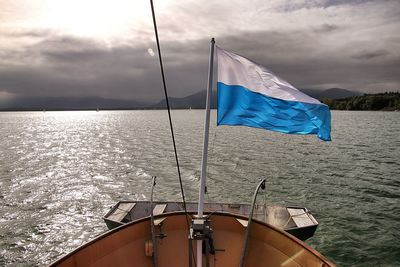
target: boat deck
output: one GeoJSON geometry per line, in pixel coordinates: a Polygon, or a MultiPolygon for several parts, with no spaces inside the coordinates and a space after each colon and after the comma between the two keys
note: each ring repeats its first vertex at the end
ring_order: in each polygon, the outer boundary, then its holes
{"type": "MultiPolygon", "coordinates": [[[[51,267],[65,267],[94,266],[98,267],[119,266],[123,267],[134,266],[150,267],[154,266],[165,267],[171,266],[178,267],[196,266],[197,260],[196,254],[198,241],[203,240],[204,247],[198,252],[203,251],[200,255],[203,262],[202,266],[211,266],[228,267],[241,265],[250,267],[257,266],[313,267],[335,267],[327,259],[303,242],[288,233],[257,220],[253,220],[251,230],[247,236],[247,228],[239,222],[247,217],[217,211],[209,214],[209,219],[205,223],[206,227],[201,229],[201,223],[196,225],[196,229],[188,227],[187,214],[179,212],[160,213],[155,219],[163,219],[163,223],[153,229],[151,218],[147,217],[123,225],[105,233],[80,247],[53,263],[51,267]]],[[[161,206],[153,206],[157,213],[168,208],[167,203],[156,203],[161,206]]],[[[133,209],[140,207],[141,203],[135,203],[133,209]]]]}
{"type": "MultiPolygon", "coordinates": [[[[302,240],[312,237],[318,225],[318,223],[310,212],[306,208],[298,207],[286,207],[275,205],[256,205],[253,215],[253,219],[263,222],[284,230],[302,240]]],[[[103,218],[109,229],[112,229],[127,223],[151,216],[151,203],[148,201],[119,201],[103,218]]],[[[209,214],[215,212],[220,212],[244,216],[248,217],[250,213],[251,204],[209,203],[204,203],[204,213],[209,214]]],[[[153,214],[156,216],[155,225],[161,224],[163,220],[162,214],[166,214],[184,211],[183,202],[153,202],[153,214]]],[[[197,203],[190,202],[186,204],[187,213],[193,214],[197,214],[197,203]]],[[[247,226],[247,220],[239,220],[241,224],[245,227],[247,226]]]]}

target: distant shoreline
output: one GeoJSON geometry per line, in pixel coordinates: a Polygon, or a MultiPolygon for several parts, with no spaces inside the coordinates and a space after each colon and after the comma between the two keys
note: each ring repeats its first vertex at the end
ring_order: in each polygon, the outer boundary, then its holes
{"type": "MultiPolygon", "coordinates": [[[[91,111],[95,112],[108,111],[121,111],[140,110],[144,110],[142,111],[149,110],[147,111],[156,110],[167,110],[167,108],[132,108],[112,109],[103,109],[99,108],[99,110],[95,109],[44,109],[46,110],[40,109],[0,109],[0,112],[42,112],[63,111],[91,111]]],[[[204,108],[173,108],[170,110],[204,110],[204,108]]],[[[217,109],[213,109],[211,110],[215,110],[217,109]]]]}
{"type": "Polygon", "coordinates": [[[339,99],[334,99],[324,98],[322,102],[329,106],[330,109],[335,110],[374,111],[400,111],[400,92],[386,92],[388,93],[372,94],[365,94],[361,96],[356,96],[339,99]]]}
{"type": "MultiPolygon", "coordinates": [[[[14,110],[4,110],[0,109],[0,113],[23,112],[54,112],[75,111],[91,111],[95,112],[114,111],[165,111],[168,109],[164,108],[166,109],[99,109],[99,111],[98,111],[94,109],[62,109],[40,110],[34,109],[30,110],[28,109],[14,110]]],[[[361,111],[392,112],[399,112],[400,110],[400,109],[386,110],[385,109],[379,110],[358,110],[336,109],[330,109],[333,111],[361,111]]],[[[170,110],[204,110],[204,107],[203,109],[199,108],[192,109],[186,108],[174,108],[170,110]]],[[[217,110],[215,109],[210,109],[213,110],[217,110]]]]}
{"type": "MultiPolygon", "coordinates": [[[[121,100],[97,98],[29,98],[18,101],[0,105],[0,112],[43,111],[83,111],[126,110],[166,110],[166,103],[164,99],[157,103],[149,103],[139,102],[132,100],[121,100]]],[[[339,94],[333,96],[332,92],[340,92],[342,96],[353,92],[342,89],[329,89],[330,94],[320,95],[311,95],[326,104],[332,110],[347,110],[370,111],[393,111],[400,110],[400,92],[390,92],[375,94],[353,95],[340,98],[339,94]]],[[[204,109],[205,105],[206,92],[201,92],[182,98],[169,98],[169,102],[171,109],[175,110],[204,109]]],[[[217,96],[213,92],[212,99],[212,104],[211,108],[216,108],[217,96]]],[[[304,93],[314,93],[312,91],[304,93]]]]}

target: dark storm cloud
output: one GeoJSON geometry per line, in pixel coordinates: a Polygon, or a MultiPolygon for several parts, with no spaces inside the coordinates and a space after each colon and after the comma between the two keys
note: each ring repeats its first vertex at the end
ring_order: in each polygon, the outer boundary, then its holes
{"type": "Polygon", "coordinates": [[[340,49],[321,46],[319,42],[320,34],[309,32],[299,32],[287,33],[269,32],[246,33],[246,38],[241,39],[236,36],[227,36],[219,40],[222,45],[233,51],[252,59],[258,63],[264,65],[290,82],[298,88],[322,88],[327,89],[331,87],[343,87],[355,90],[366,91],[378,89],[385,83],[398,85],[400,74],[400,58],[399,54],[395,54],[388,58],[381,58],[390,53],[384,50],[365,52],[358,52],[357,47],[345,46],[340,49]],[[369,83],[372,87],[366,87],[369,83]],[[360,60],[361,58],[370,60],[360,60]],[[260,41],[254,42],[255,39],[260,41]],[[335,49],[333,53],[331,49],[335,49]]]}
{"type": "MultiPolygon", "coordinates": [[[[157,101],[162,98],[161,82],[158,58],[149,55],[148,48],[155,49],[154,44],[133,46],[121,45],[108,48],[102,44],[89,40],[57,36],[45,40],[22,51],[15,51],[3,52],[1,55],[5,62],[19,62],[19,64],[0,65],[0,89],[21,96],[97,96],[111,98],[128,98],[140,100],[150,100],[157,101]]],[[[198,49],[198,46],[175,43],[164,43],[163,48],[167,78],[171,95],[188,95],[203,89],[198,85],[206,82],[200,82],[207,74],[207,41],[202,49],[198,49]],[[199,53],[204,55],[204,59],[200,58],[199,53]]]]}
{"type": "MultiPolygon", "coordinates": [[[[89,40],[57,36],[46,40],[19,52],[15,51],[7,55],[11,61],[18,57],[23,64],[0,66],[0,88],[8,92],[22,96],[95,96],[122,99],[150,100],[157,101],[163,97],[162,87],[157,55],[152,58],[147,51],[149,47],[156,51],[154,44],[141,44],[134,46],[121,45],[108,48],[100,43],[89,40]]],[[[218,45],[247,57],[266,66],[299,88],[327,88],[337,86],[358,90],[364,89],[359,82],[375,84],[384,77],[386,81],[398,82],[399,73],[398,68],[400,61],[398,56],[385,61],[376,60],[389,53],[383,50],[367,52],[349,51],[347,46],[342,53],[332,53],[324,47],[319,46],[318,40],[320,32],[298,32],[284,33],[261,31],[259,32],[240,32],[240,34],[220,36],[217,40],[218,45]],[[360,59],[371,59],[366,61],[360,61],[360,59]]],[[[170,41],[162,43],[167,82],[171,96],[184,96],[206,89],[209,46],[209,38],[191,41],[181,42],[170,41]]]]}
{"type": "Polygon", "coordinates": [[[125,94],[132,97],[134,96],[151,97],[151,94],[146,92],[148,88],[156,85],[157,78],[149,80],[147,84],[143,84],[142,73],[156,77],[153,69],[149,66],[153,60],[147,53],[145,47],[120,47],[113,49],[107,49],[92,41],[67,37],[55,37],[29,47],[22,51],[13,51],[8,54],[8,61],[19,59],[19,64],[12,64],[0,66],[0,88],[19,95],[40,96],[48,95],[53,96],[64,96],[95,95],[105,97],[120,97],[125,94]]]}
{"type": "MultiPolygon", "coordinates": [[[[375,1],[368,7],[363,6],[361,1],[310,1],[309,5],[321,7],[312,11],[312,17],[321,19],[310,23],[308,17],[311,13],[301,11],[296,19],[277,28],[267,24],[238,28],[228,24],[238,21],[236,16],[225,16],[227,24],[220,23],[219,9],[214,6],[201,5],[176,7],[177,12],[173,18],[160,16],[160,37],[168,88],[171,96],[186,96],[206,89],[209,46],[210,36],[215,33],[217,45],[242,55],[267,67],[297,87],[323,89],[338,87],[366,92],[391,91],[400,89],[400,56],[399,47],[400,39],[396,32],[399,22],[395,15],[399,13],[400,8],[392,1],[389,9],[375,1]],[[345,13],[325,13],[325,6],[331,9],[343,5],[359,5],[369,11],[379,9],[378,15],[365,19],[363,15],[352,17],[352,9],[347,8],[345,13]],[[195,17],[204,14],[209,14],[207,20],[201,20],[195,17]],[[319,15],[327,15],[331,14],[334,20],[319,15]]],[[[23,45],[10,46],[0,50],[0,95],[39,96],[94,96],[108,98],[146,100],[158,101],[163,98],[163,93],[157,54],[152,57],[149,48],[156,52],[151,29],[141,28],[140,38],[110,44],[105,41],[74,37],[54,31],[20,30],[1,34],[18,42],[29,41],[23,45]]],[[[268,18],[266,11],[249,14],[250,22],[253,17],[268,18]]],[[[271,13],[273,19],[284,16],[280,14],[271,13]]]]}

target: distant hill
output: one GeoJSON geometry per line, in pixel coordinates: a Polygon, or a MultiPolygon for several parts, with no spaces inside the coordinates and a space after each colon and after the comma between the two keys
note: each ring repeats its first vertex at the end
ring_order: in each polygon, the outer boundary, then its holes
{"type": "MultiPolygon", "coordinates": [[[[166,102],[164,99],[156,103],[131,100],[112,99],[97,97],[84,97],[80,98],[76,97],[17,97],[4,101],[0,101],[0,111],[9,110],[13,111],[22,110],[79,110],[112,109],[166,109],[166,102]]],[[[205,90],[183,97],[170,97],[169,99],[170,105],[172,109],[201,109],[205,108],[206,92],[205,90]]],[[[360,93],[344,89],[336,88],[332,88],[327,90],[305,89],[299,89],[309,95],[322,101],[324,98],[337,99],[356,96],[360,96],[360,93]]],[[[212,97],[211,107],[216,108],[217,93],[213,90],[212,97]]]]}
{"type": "MultiPolygon", "coordinates": [[[[189,108],[198,109],[203,109],[205,106],[206,92],[205,90],[182,98],[170,97],[169,101],[171,108],[176,109],[185,109],[189,108]]],[[[345,89],[337,88],[332,88],[327,90],[307,89],[299,89],[303,92],[308,95],[321,101],[325,98],[334,99],[339,99],[348,97],[357,96],[361,95],[361,93],[345,89]]],[[[165,100],[163,100],[152,106],[152,108],[157,109],[161,109],[166,108],[166,104],[165,100]]],[[[213,90],[212,97],[212,108],[216,108],[217,92],[213,90]]]]}
{"type": "Polygon", "coordinates": [[[365,94],[361,96],[356,96],[339,99],[331,99],[325,98],[324,103],[328,105],[330,109],[343,110],[385,110],[389,111],[394,110],[400,110],[400,92],[386,92],[388,93],[370,94],[365,94]]]}
{"type": "Polygon", "coordinates": [[[337,88],[331,88],[326,90],[306,89],[299,89],[303,92],[308,95],[321,101],[325,98],[334,99],[338,99],[362,95],[362,93],[345,89],[337,88]]]}
{"type": "Polygon", "coordinates": [[[85,110],[108,109],[144,109],[149,108],[152,104],[137,101],[129,100],[110,99],[95,97],[84,97],[80,98],[76,97],[16,97],[0,103],[0,110],[16,111],[55,110],[85,110]]]}
{"type": "MultiPolygon", "coordinates": [[[[169,99],[169,103],[172,109],[186,109],[190,108],[195,109],[204,109],[205,107],[206,95],[206,91],[204,90],[188,96],[182,98],[170,97],[169,99]]],[[[166,103],[165,99],[152,106],[152,108],[157,109],[161,109],[166,108],[166,103]]],[[[214,90],[212,93],[212,97],[211,108],[216,108],[216,104],[217,94],[214,90]]]]}

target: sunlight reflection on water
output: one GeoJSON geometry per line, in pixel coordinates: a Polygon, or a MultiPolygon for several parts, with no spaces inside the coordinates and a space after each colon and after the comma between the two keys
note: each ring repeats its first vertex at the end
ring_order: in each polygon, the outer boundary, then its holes
{"type": "MultiPolygon", "coordinates": [[[[0,113],[0,133],[3,138],[0,142],[0,202],[2,208],[0,222],[0,265],[44,265],[105,231],[106,227],[101,218],[116,201],[132,199],[143,200],[149,197],[152,175],[158,176],[156,199],[181,200],[166,111],[74,111],[70,112],[26,112],[0,113]]],[[[319,229],[309,243],[340,266],[359,266],[367,265],[400,266],[399,246],[395,226],[399,219],[400,154],[400,117],[397,113],[374,112],[333,112],[332,143],[321,142],[314,136],[288,135],[242,127],[215,127],[215,116],[213,116],[210,138],[208,189],[207,201],[249,202],[257,181],[263,177],[267,179],[266,197],[269,202],[290,205],[304,205],[313,211],[320,223],[319,229]]],[[[203,111],[172,111],[186,199],[195,202],[197,198],[202,141],[203,111]]]]}

